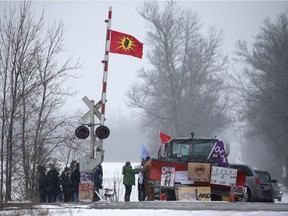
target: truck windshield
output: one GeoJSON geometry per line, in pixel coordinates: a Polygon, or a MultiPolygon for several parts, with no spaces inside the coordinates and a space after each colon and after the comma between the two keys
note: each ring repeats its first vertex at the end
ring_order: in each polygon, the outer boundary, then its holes
{"type": "Polygon", "coordinates": [[[208,157],[214,145],[217,141],[217,140],[206,139],[204,140],[195,140],[191,139],[193,140],[175,140],[172,144],[172,155],[176,155],[182,157],[186,157],[198,159],[208,159],[208,157]]]}

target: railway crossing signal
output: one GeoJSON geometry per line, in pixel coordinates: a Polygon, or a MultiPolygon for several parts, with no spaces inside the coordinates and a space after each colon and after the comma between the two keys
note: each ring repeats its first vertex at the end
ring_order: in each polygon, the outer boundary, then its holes
{"type": "Polygon", "coordinates": [[[110,135],[110,131],[109,128],[103,125],[102,125],[97,128],[95,134],[96,132],[96,137],[98,137],[100,139],[105,139],[110,135]]]}
{"type": "Polygon", "coordinates": [[[75,131],[75,134],[77,138],[81,139],[85,139],[89,137],[90,133],[88,128],[82,125],[78,127],[77,127],[75,131]]]}

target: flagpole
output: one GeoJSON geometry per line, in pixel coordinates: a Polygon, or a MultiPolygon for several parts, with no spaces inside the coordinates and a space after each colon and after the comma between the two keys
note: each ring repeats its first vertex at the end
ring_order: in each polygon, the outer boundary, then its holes
{"type": "MultiPolygon", "coordinates": [[[[105,117],[106,99],[107,84],[108,72],[108,62],[109,58],[110,42],[111,20],[112,22],[112,8],[110,5],[108,13],[108,19],[105,20],[106,24],[107,22],[106,40],[105,47],[105,51],[104,60],[102,60],[102,62],[104,65],[103,76],[102,87],[102,91],[101,104],[102,104],[101,108],[100,125],[104,125],[105,117]]],[[[101,150],[102,149],[103,143],[103,139],[100,139],[99,142],[98,146],[101,150]]]]}

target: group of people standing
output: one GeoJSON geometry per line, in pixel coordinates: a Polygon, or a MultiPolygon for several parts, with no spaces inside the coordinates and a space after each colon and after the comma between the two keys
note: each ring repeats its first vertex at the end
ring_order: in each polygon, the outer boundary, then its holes
{"type": "MultiPolygon", "coordinates": [[[[46,173],[46,166],[39,166],[38,169],[39,175],[38,182],[39,186],[40,202],[44,203],[47,202],[63,202],[78,202],[78,192],[79,188],[80,178],[79,162],[74,160],[70,163],[70,167],[65,167],[61,175],[59,172],[59,168],[53,164],[49,164],[49,169],[46,173]]],[[[138,201],[154,201],[154,189],[153,185],[149,184],[149,179],[152,162],[152,160],[149,156],[141,161],[141,166],[134,169],[132,167],[130,161],[126,162],[122,169],[123,179],[123,183],[125,187],[125,193],[124,200],[129,202],[132,190],[132,186],[135,185],[135,175],[138,174],[138,201]]],[[[95,191],[99,194],[99,189],[103,188],[102,184],[103,182],[103,172],[101,164],[95,168],[94,179],[93,179],[95,191]]],[[[99,197],[97,196],[93,198],[93,201],[98,201],[99,197]]]]}
{"type": "Polygon", "coordinates": [[[39,166],[38,169],[39,175],[38,182],[39,186],[40,202],[44,203],[47,202],[54,202],[58,201],[71,202],[71,201],[78,202],[78,191],[80,179],[79,163],[74,160],[70,163],[70,167],[65,167],[63,171],[60,176],[59,169],[55,164],[49,164],[49,169],[46,173],[46,166],[39,166]]]}
{"type": "Polygon", "coordinates": [[[124,201],[130,201],[130,198],[132,190],[132,186],[135,185],[135,174],[138,174],[138,200],[141,201],[153,201],[154,199],[154,189],[153,185],[149,184],[149,179],[152,162],[152,159],[148,156],[144,159],[142,159],[141,166],[137,168],[133,169],[129,160],[126,162],[122,169],[123,179],[123,185],[125,186],[125,190],[124,201]]]}

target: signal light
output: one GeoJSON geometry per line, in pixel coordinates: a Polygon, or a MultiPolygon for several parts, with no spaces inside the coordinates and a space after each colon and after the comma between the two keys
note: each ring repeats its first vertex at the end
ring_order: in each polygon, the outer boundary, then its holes
{"type": "Polygon", "coordinates": [[[86,139],[89,135],[90,133],[88,128],[82,125],[82,126],[77,127],[75,131],[75,134],[77,138],[82,139],[86,139]]]}
{"type": "Polygon", "coordinates": [[[98,127],[95,132],[96,133],[96,137],[98,137],[100,139],[105,139],[110,135],[110,131],[108,127],[102,125],[98,127]]]}

